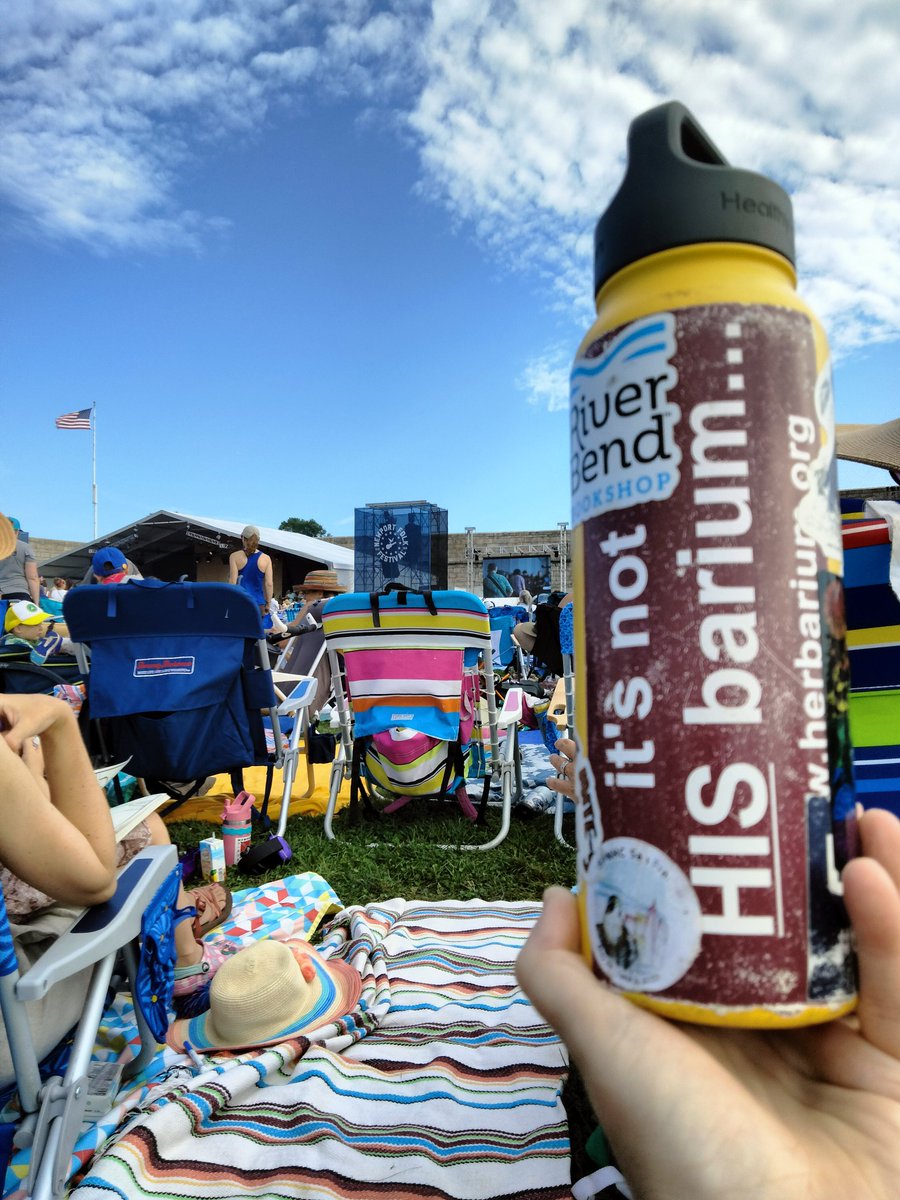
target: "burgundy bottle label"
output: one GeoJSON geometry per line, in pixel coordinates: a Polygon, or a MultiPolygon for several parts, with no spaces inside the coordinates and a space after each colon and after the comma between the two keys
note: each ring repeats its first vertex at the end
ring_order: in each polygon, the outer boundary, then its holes
{"type": "Polygon", "coordinates": [[[852,766],[846,719],[848,686],[830,374],[817,371],[812,327],[805,314],[766,306],[715,305],[652,315],[602,336],[573,365],[571,405],[573,524],[583,525],[584,638],[576,653],[588,710],[588,745],[578,747],[579,870],[596,970],[620,987],[701,1005],[786,1007],[839,1001],[853,993],[852,952],[838,875],[855,838],[852,766]]]}

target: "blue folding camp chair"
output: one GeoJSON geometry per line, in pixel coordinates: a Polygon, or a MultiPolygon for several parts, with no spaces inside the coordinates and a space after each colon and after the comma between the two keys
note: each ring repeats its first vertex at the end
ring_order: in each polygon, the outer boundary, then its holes
{"type": "Polygon", "coordinates": [[[526,673],[523,650],[511,635],[518,621],[527,617],[527,612],[523,606],[499,606],[495,605],[488,610],[493,647],[493,666],[495,671],[501,678],[497,680],[503,690],[504,682],[509,682],[510,678],[524,679],[526,673]]]}
{"type": "MultiPolygon", "coordinates": [[[[263,808],[267,806],[273,768],[283,769],[284,788],[277,832],[270,837],[284,862],[291,856],[284,834],[298,754],[302,721],[296,720],[285,752],[281,719],[294,716],[311,702],[315,689],[312,682],[298,687],[279,705],[275,692],[259,610],[245,590],[229,584],[133,580],[128,583],[79,587],[69,592],[63,606],[71,638],[79,644],[87,688],[87,713],[98,733],[102,762],[128,761],[129,773],[151,781],[196,780],[258,764],[270,767],[263,808]]],[[[258,870],[278,865],[251,858],[258,870]]],[[[183,802],[184,796],[162,811],[164,817],[183,802]]]]}
{"type": "MultiPolygon", "coordinates": [[[[563,725],[567,739],[573,740],[575,736],[574,637],[574,604],[570,602],[561,609],[559,623],[559,638],[563,669],[562,682],[565,705],[563,725]]],[[[557,792],[554,819],[554,830],[557,840],[568,847],[572,848],[563,835],[562,826],[565,804],[565,798],[557,792]]]]}
{"type": "Polygon", "coordinates": [[[14,1069],[21,1118],[14,1133],[12,1150],[28,1151],[28,1171],[22,1185],[26,1196],[46,1200],[60,1196],[72,1171],[80,1165],[71,1155],[83,1123],[88,1095],[87,1073],[118,954],[121,950],[135,1006],[135,1017],[141,1044],[140,1052],[125,1065],[123,1077],[131,1080],[150,1063],[165,1035],[171,1006],[175,952],[172,930],[181,875],[175,846],[148,846],[121,870],[115,894],[103,904],[85,910],[73,924],[26,972],[20,974],[3,898],[0,892],[0,1005],[14,1069]],[[87,968],[93,968],[81,1018],[62,1074],[41,1071],[27,1015],[27,1004],[52,993],[52,988],[87,968]]]}
{"type": "Polygon", "coordinates": [[[325,819],[325,836],[333,838],[333,819],[341,783],[350,780],[351,816],[356,813],[360,795],[367,804],[366,779],[394,798],[387,808],[392,811],[410,796],[443,797],[455,794],[467,816],[477,816],[465,789],[467,755],[481,761],[484,779],[478,822],[484,820],[491,778],[499,780],[501,795],[501,826],[495,837],[483,843],[446,847],[464,850],[487,850],[501,843],[509,830],[512,793],[517,777],[517,727],[522,715],[521,691],[509,690],[501,713],[497,712],[489,619],[484,604],[472,594],[458,591],[410,592],[396,589],[384,594],[352,593],[328,600],[323,617],[342,740],[331,774],[329,801],[325,819]],[[488,715],[486,740],[482,734],[476,679],[480,671],[484,681],[483,693],[488,715]],[[472,728],[468,740],[462,730],[472,728]]]}

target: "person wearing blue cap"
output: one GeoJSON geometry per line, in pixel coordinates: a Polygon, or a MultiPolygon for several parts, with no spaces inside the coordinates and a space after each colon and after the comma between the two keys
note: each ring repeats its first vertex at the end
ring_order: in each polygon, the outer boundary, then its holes
{"type": "Polygon", "coordinates": [[[123,553],[117,547],[110,546],[99,548],[94,554],[92,560],[92,570],[95,582],[103,584],[126,582],[131,578],[128,568],[128,562],[123,553]]]}

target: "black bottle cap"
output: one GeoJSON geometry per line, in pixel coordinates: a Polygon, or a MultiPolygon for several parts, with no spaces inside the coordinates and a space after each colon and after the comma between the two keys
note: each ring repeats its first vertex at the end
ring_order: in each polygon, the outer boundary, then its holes
{"type": "Polygon", "coordinates": [[[776,251],[794,264],[795,254],[791,198],[778,184],[763,175],[731,166],[683,104],[673,101],[654,108],[633,119],[628,134],[628,161],[625,176],[610,204],[597,223],[595,234],[595,295],[613,274],[631,263],[652,254],[680,246],[714,241],[751,243],[776,251]]]}

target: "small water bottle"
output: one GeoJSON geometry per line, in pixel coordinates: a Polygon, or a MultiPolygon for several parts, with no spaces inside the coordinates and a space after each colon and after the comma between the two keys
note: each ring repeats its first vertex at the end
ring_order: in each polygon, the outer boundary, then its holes
{"type": "Polygon", "coordinates": [[[234,800],[226,803],[222,817],[222,836],[226,866],[235,866],[251,844],[252,833],[251,814],[255,797],[243,790],[234,800]]]}

